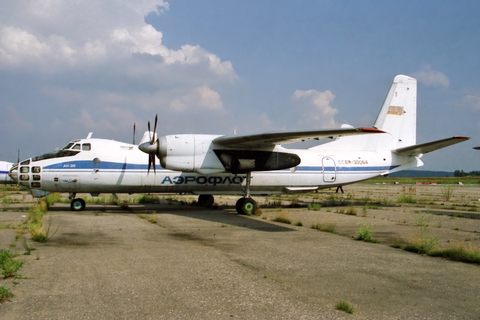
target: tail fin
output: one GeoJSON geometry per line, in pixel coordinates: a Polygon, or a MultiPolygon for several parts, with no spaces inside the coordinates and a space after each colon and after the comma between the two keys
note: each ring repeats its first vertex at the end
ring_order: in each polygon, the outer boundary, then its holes
{"type": "Polygon", "coordinates": [[[377,149],[396,149],[411,146],[416,144],[416,117],[417,95],[417,83],[416,79],[403,75],[396,75],[385,100],[382,108],[376,119],[374,126],[376,128],[388,132],[391,136],[384,135],[380,137],[377,145],[377,149]]]}
{"type": "Polygon", "coordinates": [[[372,150],[370,151],[393,150],[410,146],[416,145],[416,118],[417,96],[417,83],[416,79],[403,75],[397,75],[394,79],[386,98],[374,124],[374,128],[387,132],[386,134],[382,134],[359,136],[350,136],[338,138],[337,140],[314,147],[309,149],[350,150],[372,150]]]}

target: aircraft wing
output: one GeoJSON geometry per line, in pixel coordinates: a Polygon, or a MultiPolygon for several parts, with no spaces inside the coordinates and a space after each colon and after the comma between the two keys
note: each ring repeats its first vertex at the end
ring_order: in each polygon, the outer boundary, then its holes
{"type": "Polygon", "coordinates": [[[291,143],[305,141],[314,139],[317,140],[324,138],[330,138],[355,135],[379,133],[386,133],[384,131],[373,128],[364,128],[347,128],[328,130],[302,131],[286,132],[277,132],[247,135],[238,135],[222,136],[215,139],[212,141],[215,143],[222,146],[235,147],[265,147],[291,143]]]}
{"type": "Polygon", "coordinates": [[[456,136],[449,138],[430,142],[401,148],[394,150],[394,152],[400,155],[418,155],[423,154],[456,144],[470,139],[469,137],[459,136],[456,136]]]}

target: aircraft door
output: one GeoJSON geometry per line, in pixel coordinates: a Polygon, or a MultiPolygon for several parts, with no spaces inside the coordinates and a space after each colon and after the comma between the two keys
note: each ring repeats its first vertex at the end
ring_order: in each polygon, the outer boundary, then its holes
{"type": "Polygon", "coordinates": [[[331,183],[335,182],[336,180],[336,166],[335,162],[333,158],[326,156],[328,157],[323,157],[322,160],[323,178],[324,182],[331,183]]]}

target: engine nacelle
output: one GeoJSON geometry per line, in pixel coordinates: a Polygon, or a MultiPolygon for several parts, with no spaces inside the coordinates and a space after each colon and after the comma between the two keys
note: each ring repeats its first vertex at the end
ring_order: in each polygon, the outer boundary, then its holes
{"type": "Polygon", "coordinates": [[[173,135],[163,136],[158,139],[160,145],[156,156],[160,159],[161,167],[171,170],[192,172],[205,173],[214,173],[225,172],[225,168],[211,149],[212,141],[218,135],[192,135],[185,134],[181,135],[173,135]]]}
{"type": "Polygon", "coordinates": [[[160,145],[158,154],[157,155],[160,161],[162,167],[170,170],[185,171],[194,171],[195,161],[195,140],[193,135],[171,135],[167,136],[163,136],[159,138],[160,145]]]}

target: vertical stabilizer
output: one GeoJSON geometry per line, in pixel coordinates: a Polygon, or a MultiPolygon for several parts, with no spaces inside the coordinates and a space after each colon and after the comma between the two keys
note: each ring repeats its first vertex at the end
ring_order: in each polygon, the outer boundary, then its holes
{"type": "Polygon", "coordinates": [[[344,150],[364,150],[375,151],[394,150],[411,146],[416,144],[416,121],[417,89],[417,83],[416,79],[403,75],[397,75],[394,79],[392,84],[381,109],[373,126],[388,133],[382,134],[341,137],[334,141],[332,141],[309,149],[344,150]]]}
{"type": "Polygon", "coordinates": [[[403,75],[397,75],[394,80],[385,100],[382,108],[375,122],[374,127],[381,130],[388,132],[390,136],[384,135],[379,140],[377,146],[377,150],[386,149],[395,149],[410,146],[416,144],[416,116],[417,94],[417,83],[416,79],[403,75]]]}

